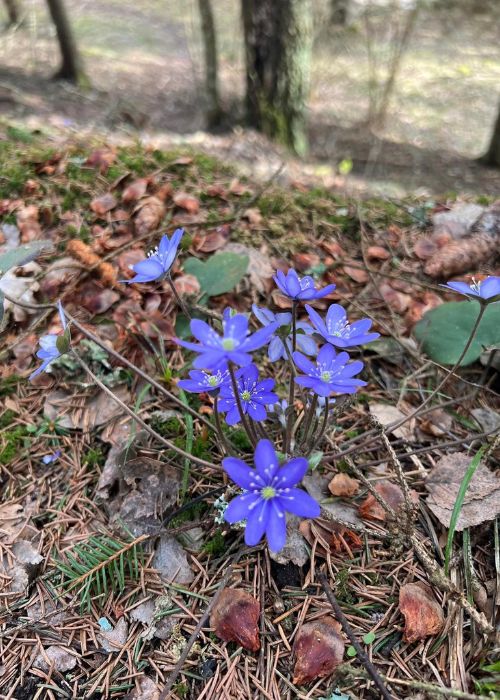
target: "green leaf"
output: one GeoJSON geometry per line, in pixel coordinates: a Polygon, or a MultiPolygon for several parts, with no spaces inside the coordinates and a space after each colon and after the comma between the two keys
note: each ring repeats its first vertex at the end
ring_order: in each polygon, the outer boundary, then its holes
{"type": "Polygon", "coordinates": [[[324,453],[321,451],[316,451],[311,454],[308,459],[308,465],[312,472],[313,471],[318,467],[321,462],[324,453]]]}
{"type": "Polygon", "coordinates": [[[39,241],[35,241],[15,248],[1,255],[0,256],[0,277],[11,268],[22,265],[34,259],[41,251],[44,248],[51,245],[51,242],[47,240],[43,240],[39,241]]]}
{"type": "Polygon", "coordinates": [[[184,262],[184,271],[195,276],[198,280],[200,284],[201,290],[210,296],[216,296],[232,290],[241,280],[247,271],[249,260],[248,256],[244,256],[229,252],[225,253],[224,252],[212,256],[205,262],[201,261],[196,258],[190,258],[184,262]]]}
{"type": "MultiPolygon", "coordinates": [[[[414,328],[415,337],[422,345],[422,349],[430,358],[443,365],[452,365],[456,363],[469,338],[480,309],[479,303],[474,301],[445,303],[427,312],[414,328]]],[[[500,303],[494,303],[489,305],[485,312],[471,345],[464,358],[461,365],[471,364],[478,359],[484,347],[488,347],[500,342],[500,303]]]]}
{"type": "Polygon", "coordinates": [[[346,652],[347,656],[353,658],[351,657],[355,657],[357,653],[355,648],[353,647],[355,646],[349,646],[346,652]]]}
{"type": "Polygon", "coordinates": [[[363,642],[367,645],[368,645],[372,644],[375,639],[375,633],[372,631],[370,631],[370,632],[364,635],[363,638],[363,642]]]}

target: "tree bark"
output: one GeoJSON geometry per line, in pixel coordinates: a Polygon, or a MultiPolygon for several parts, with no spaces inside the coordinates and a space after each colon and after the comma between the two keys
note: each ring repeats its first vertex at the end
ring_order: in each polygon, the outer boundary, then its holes
{"type": "Polygon", "coordinates": [[[303,155],[307,150],[307,140],[305,124],[305,112],[309,83],[312,42],[312,14],[309,0],[242,0],[242,12],[245,42],[246,62],[246,104],[247,120],[250,125],[289,147],[299,155],[303,155]]]}
{"type": "Polygon", "coordinates": [[[47,0],[48,8],[56,29],[62,60],[61,66],[54,77],[60,79],[65,79],[77,83],[83,78],[83,71],[77,47],[63,0],[47,0]]]}
{"type": "Polygon", "coordinates": [[[4,4],[5,4],[8,15],[9,26],[10,25],[18,24],[20,20],[20,14],[18,5],[16,0],[4,0],[4,4]]]}
{"type": "Polygon", "coordinates": [[[337,25],[345,26],[347,22],[349,0],[331,0],[331,11],[330,16],[332,24],[337,25]]]}
{"type": "Polygon", "coordinates": [[[500,169],[500,105],[497,116],[497,117],[489,147],[487,151],[481,159],[483,163],[500,169]]]}
{"type": "Polygon", "coordinates": [[[205,82],[207,102],[206,117],[208,126],[211,127],[217,126],[221,121],[222,113],[219,96],[217,54],[217,40],[213,13],[211,4],[211,0],[198,0],[204,49],[205,63],[205,82]]]}

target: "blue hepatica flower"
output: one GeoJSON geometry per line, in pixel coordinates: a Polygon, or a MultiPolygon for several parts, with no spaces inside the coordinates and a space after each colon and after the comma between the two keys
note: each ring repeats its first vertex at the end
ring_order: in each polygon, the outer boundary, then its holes
{"type": "MultiPolygon", "coordinates": [[[[260,308],[254,304],[252,308],[254,314],[257,318],[265,327],[272,323],[278,323],[276,334],[271,339],[268,349],[268,355],[270,360],[274,362],[280,359],[286,359],[288,355],[292,353],[292,314],[289,312],[275,314],[267,308],[260,308]],[[289,331],[288,335],[284,337],[288,327],[289,331]],[[283,334],[279,332],[283,328],[283,334]]],[[[317,349],[314,341],[310,336],[313,331],[312,327],[308,324],[304,322],[297,322],[296,328],[298,332],[296,338],[297,347],[306,354],[310,355],[314,355],[317,349]]]]}
{"type": "Polygon", "coordinates": [[[482,281],[475,281],[473,277],[470,285],[464,282],[457,281],[457,282],[452,281],[440,286],[446,287],[456,292],[478,300],[484,303],[500,300],[500,277],[496,276],[491,276],[482,281]]]}
{"type": "Polygon", "coordinates": [[[369,333],[372,323],[371,319],[363,319],[350,324],[347,320],[346,311],[340,304],[332,304],[327,311],[325,320],[321,317],[315,309],[308,305],[305,306],[310,319],[317,332],[322,336],[327,343],[341,348],[363,345],[380,337],[379,333],[369,333]]]}
{"type": "Polygon", "coordinates": [[[189,392],[196,393],[201,393],[206,392],[211,393],[217,391],[226,383],[230,381],[230,376],[228,370],[219,370],[213,374],[205,372],[201,370],[193,370],[189,372],[190,379],[179,380],[178,384],[181,388],[189,392]]]}
{"type": "Polygon", "coordinates": [[[176,229],[170,240],[166,235],[163,235],[157,248],[149,253],[147,258],[144,260],[132,265],[132,270],[137,274],[133,278],[121,281],[127,283],[143,283],[162,280],[169,272],[175,260],[179,244],[184,233],[184,229],[176,229]]]}
{"type": "Polygon", "coordinates": [[[242,494],[233,499],[229,504],[224,515],[225,520],[231,524],[246,519],[245,541],[248,546],[255,546],[265,533],[271,550],[278,553],[286,543],[286,512],[308,518],[314,518],[320,516],[320,507],[314,499],[296,486],[306,474],[308,467],[306,458],[295,458],[280,466],[277,455],[270,440],[259,440],[254,455],[255,470],[251,468],[240,459],[229,457],[223,460],[223,468],[234,482],[244,490],[242,494]]]}
{"type": "Polygon", "coordinates": [[[54,462],[59,458],[61,454],[61,450],[58,450],[52,454],[45,455],[42,459],[43,464],[47,465],[54,462]]]}
{"type": "MultiPolygon", "coordinates": [[[[244,414],[249,415],[254,421],[263,421],[267,418],[266,406],[277,402],[280,398],[272,390],[275,384],[273,379],[258,380],[258,368],[252,364],[239,370],[236,374],[239,396],[244,414]]],[[[226,421],[228,425],[236,425],[241,419],[233,388],[231,383],[227,383],[221,386],[218,402],[219,411],[227,412],[226,421]]]]}
{"type": "Polygon", "coordinates": [[[216,370],[225,368],[228,362],[233,362],[238,365],[245,366],[251,363],[252,359],[249,353],[262,347],[267,343],[278,326],[278,323],[272,323],[253,334],[249,334],[247,317],[241,314],[230,315],[226,309],[222,322],[223,330],[222,337],[204,321],[197,319],[192,320],[190,326],[192,334],[200,342],[197,344],[177,339],[177,343],[186,348],[200,353],[193,363],[194,367],[216,370]]]}
{"type": "Polygon", "coordinates": [[[367,385],[364,381],[353,377],[363,369],[363,363],[359,361],[349,362],[350,357],[347,352],[336,353],[332,345],[325,344],[319,352],[315,364],[299,352],[293,352],[293,358],[298,369],[305,374],[294,378],[297,383],[310,389],[320,396],[329,397],[331,393],[344,394],[355,393],[358,387],[367,385]]]}
{"type": "Polygon", "coordinates": [[[336,284],[328,285],[320,290],[316,289],[313,278],[310,276],[299,277],[294,269],[289,269],[286,275],[279,269],[274,279],[276,284],[282,293],[294,301],[298,301],[318,299],[323,297],[334,291],[336,284]]]}
{"type": "Polygon", "coordinates": [[[40,349],[35,355],[42,360],[42,364],[29,376],[30,381],[39,374],[45,371],[52,362],[66,352],[69,347],[69,332],[61,302],[59,300],[58,309],[60,318],[63,329],[63,334],[46,334],[39,339],[40,349]]]}
{"type": "Polygon", "coordinates": [[[288,402],[285,398],[272,405],[269,408],[270,413],[274,414],[279,422],[284,429],[287,425],[287,420],[288,402]]]}

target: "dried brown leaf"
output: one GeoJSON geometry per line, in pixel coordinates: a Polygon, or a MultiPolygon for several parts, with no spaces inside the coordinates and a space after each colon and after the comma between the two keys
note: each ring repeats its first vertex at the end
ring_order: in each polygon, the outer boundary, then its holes
{"type": "Polygon", "coordinates": [[[250,651],[259,651],[260,645],[258,622],[260,615],[260,603],[252,596],[242,589],[226,588],[221,591],[210,617],[210,626],[214,628],[216,635],[224,641],[234,641],[244,648],[250,651]]]}
{"type": "Polygon", "coordinates": [[[299,685],[312,682],[318,678],[326,677],[333,673],[338,665],[342,662],[345,645],[340,633],[342,627],[335,619],[328,615],[311,622],[304,624],[298,632],[294,645],[295,664],[293,678],[293,683],[299,685]]]}
{"type": "MultiPolygon", "coordinates": [[[[376,403],[372,403],[368,406],[371,413],[385,429],[389,426],[398,422],[406,417],[404,413],[394,406],[388,404],[376,403]]],[[[390,431],[394,436],[410,441],[416,440],[415,431],[415,420],[411,419],[402,425],[390,431]]]]}
{"type": "MultiPolygon", "coordinates": [[[[388,481],[380,481],[373,488],[388,504],[397,513],[404,503],[404,494],[399,486],[388,481]]],[[[361,516],[366,519],[385,521],[387,517],[387,513],[370,492],[367,497],[359,507],[358,511],[361,516]]],[[[412,491],[411,494],[413,502],[418,502],[418,497],[416,493],[412,491]]]]}
{"type": "Polygon", "coordinates": [[[122,201],[126,204],[132,203],[137,201],[143,197],[146,193],[149,181],[149,178],[139,178],[133,182],[125,188],[122,194],[122,201]]]}
{"type": "Polygon", "coordinates": [[[178,207],[183,209],[191,214],[198,214],[200,207],[200,203],[197,197],[188,193],[184,192],[178,192],[173,198],[174,204],[178,207]]]}
{"type": "Polygon", "coordinates": [[[117,205],[117,201],[113,194],[107,193],[97,198],[96,198],[91,202],[90,207],[98,216],[102,217],[111,210],[117,205]]]}
{"type": "Polygon", "coordinates": [[[344,473],[337,473],[328,484],[329,491],[335,496],[344,497],[351,497],[357,494],[359,487],[359,481],[344,473]]]}
{"type": "MultiPolygon", "coordinates": [[[[472,455],[462,452],[458,452],[443,456],[430,473],[425,484],[428,492],[427,505],[445,527],[450,527],[451,515],[457,498],[460,485],[472,460],[472,455]]],[[[480,462],[468,487],[457,521],[456,530],[461,531],[466,528],[476,526],[494,519],[500,512],[500,480],[480,462]]]]}
{"type": "Polygon", "coordinates": [[[439,633],[444,628],[444,616],[443,611],[439,603],[434,599],[431,589],[425,584],[421,582],[404,584],[400,589],[399,598],[399,608],[405,619],[404,640],[410,643],[439,633]]]}
{"type": "Polygon", "coordinates": [[[165,213],[165,204],[161,199],[155,196],[150,196],[142,199],[134,211],[135,217],[135,227],[138,235],[142,236],[157,229],[159,227],[165,213]]]}

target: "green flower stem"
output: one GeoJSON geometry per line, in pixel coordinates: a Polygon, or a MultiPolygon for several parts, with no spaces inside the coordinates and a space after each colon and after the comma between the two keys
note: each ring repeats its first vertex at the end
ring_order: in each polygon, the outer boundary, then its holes
{"type": "MultiPolygon", "coordinates": [[[[104,392],[114,401],[134,420],[153,437],[158,441],[181,456],[201,466],[210,468],[211,470],[215,469],[214,465],[183,450],[162,436],[153,429],[141,418],[109,389],[104,383],[100,381],[83,359],[71,348],[71,353],[82,367],[89,375],[95,383],[104,392]]],[[[182,471],[181,467],[175,467],[182,471]]]]}
{"type": "Polygon", "coordinates": [[[177,303],[186,317],[191,320],[192,316],[187,307],[185,303],[178,293],[176,289],[175,285],[171,277],[170,273],[165,277],[171,289],[175,299],[177,303]]]}
{"type": "Polygon", "coordinates": [[[297,315],[297,310],[298,302],[293,300],[292,307],[292,347],[294,352],[296,349],[297,329],[296,331],[297,315]]]}
{"type": "Polygon", "coordinates": [[[231,379],[233,391],[243,427],[254,448],[257,443],[254,433],[252,433],[247,417],[243,410],[237,382],[234,369],[234,365],[232,362],[228,362],[228,367],[231,379]]]}
{"type": "Polygon", "coordinates": [[[231,452],[228,442],[224,433],[222,427],[218,405],[219,400],[217,396],[214,401],[214,414],[215,422],[217,433],[220,439],[221,446],[228,456],[231,452]]]}

